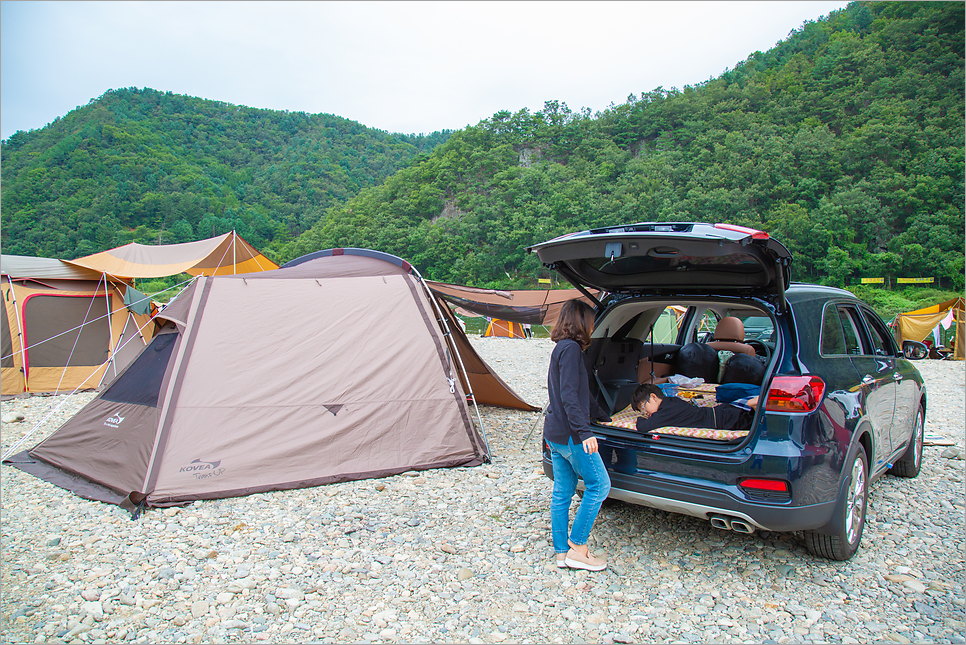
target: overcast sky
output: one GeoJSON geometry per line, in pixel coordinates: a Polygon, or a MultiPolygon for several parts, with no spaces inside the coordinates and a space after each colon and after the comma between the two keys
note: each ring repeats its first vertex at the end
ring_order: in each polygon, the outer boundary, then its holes
{"type": "Polygon", "coordinates": [[[721,74],[757,50],[766,51],[804,23],[846,6],[846,1],[768,2],[43,2],[2,1],[0,9],[0,134],[4,140],[17,131],[38,128],[114,88],[145,87],[253,107],[334,114],[389,132],[424,133],[473,125],[501,110],[541,109],[546,100],[564,101],[575,111],[585,106],[595,112],[625,101],[628,94],[700,83],[721,74]]]}

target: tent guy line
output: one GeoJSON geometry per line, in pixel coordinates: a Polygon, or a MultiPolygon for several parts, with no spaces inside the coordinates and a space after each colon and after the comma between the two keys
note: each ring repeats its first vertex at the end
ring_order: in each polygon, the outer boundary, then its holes
{"type": "MultiPolygon", "coordinates": [[[[60,404],[55,407],[52,405],[47,414],[41,419],[37,423],[29,432],[22,437],[0,458],[0,462],[4,461],[14,454],[16,450],[40,428],[46,421],[49,417],[62,407],[68,401],[69,396],[77,393],[87,379],[86,378],[71,391],[67,397],[64,397],[60,404]]],[[[114,359],[114,352],[101,364],[96,366],[87,378],[91,378],[96,372],[114,359]]],[[[132,334],[123,344],[114,349],[115,352],[127,346],[127,344],[138,336],[132,334]]],[[[142,326],[138,327],[137,332],[140,333],[146,327],[154,322],[154,317],[150,317],[142,326]]],[[[179,284],[184,284],[184,282],[192,282],[197,279],[197,275],[179,284]]],[[[59,391],[60,384],[63,380],[63,376],[66,372],[66,369],[62,374],[61,379],[58,383],[57,391],[59,391]]],[[[84,326],[83,324],[75,329],[78,329],[84,326]]],[[[24,348],[29,349],[30,347],[24,348]]],[[[117,312],[112,312],[112,314],[117,312]]]]}

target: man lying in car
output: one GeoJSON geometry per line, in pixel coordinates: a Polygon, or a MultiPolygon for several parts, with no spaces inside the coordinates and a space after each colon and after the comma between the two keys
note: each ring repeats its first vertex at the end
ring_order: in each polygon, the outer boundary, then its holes
{"type": "Polygon", "coordinates": [[[731,388],[719,386],[718,400],[730,398],[730,402],[717,404],[713,407],[699,407],[675,396],[667,397],[659,386],[652,384],[645,384],[638,387],[634,393],[632,401],[633,410],[645,413],[636,420],[636,427],[639,432],[648,433],[664,427],[680,427],[703,428],[725,430],[750,429],[754,413],[759,401],[759,396],[744,396],[752,393],[753,388],[736,384],[731,388]]]}

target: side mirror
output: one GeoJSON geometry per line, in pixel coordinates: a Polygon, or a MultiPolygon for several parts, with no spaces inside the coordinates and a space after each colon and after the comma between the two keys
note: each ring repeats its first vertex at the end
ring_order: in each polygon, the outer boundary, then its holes
{"type": "Polygon", "coordinates": [[[905,358],[912,360],[918,360],[928,357],[929,353],[928,347],[923,343],[916,341],[903,341],[902,352],[905,358]]]}

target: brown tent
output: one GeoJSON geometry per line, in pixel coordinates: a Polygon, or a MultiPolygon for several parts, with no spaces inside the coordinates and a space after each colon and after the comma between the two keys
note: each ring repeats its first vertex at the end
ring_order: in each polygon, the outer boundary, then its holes
{"type": "Polygon", "coordinates": [[[146,314],[146,297],[121,280],[89,269],[73,266],[56,259],[25,256],[3,255],[0,259],[0,295],[3,301],[3,311],[0,317],[0,395],[11,396],[26,393],[70,392],[80,389],[93,389],[115,377],[143,349],[155,329],[146,314]]]}
{"type": "Polygon", "coordinates": [[[70,261],[72,265],[123,278],[154,278],[187,273],[194,275],[232,275],[273,270],[279,266],[262,255],[233,231],[223,235],[193,242],[156,246],[133,243],[70,261]]]}
{"type": "MultiPolygon", "coordinates": [[[[488,289],[481,289],[467,286],[427,281],[431,290],[448,302],[457,307],[463,312],[517,323],[553,326],[565,301],[580,299],[592,305],[591,301],[577,289],[553,290],[517,290],[507,291],[488,289]]],[[[592,292],[596,296],[598,292],[592,292]]]]}
{"type": "Polygon", "coordinates": [[[418,275],[403,261],[372,252],[334,250],[324,257],[303,259],[279,270],[242,276],[200,277],[157,316],[165,325],[133,363],[86,407],[42,443],[5,461],[87,498],[132,506],[158,506],[396,474],[407,470],[476,465],[490,458],[484,440],[474,426],[459,375],[459,358],[440,326],[437,308],[418,275]]]}

